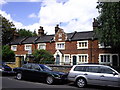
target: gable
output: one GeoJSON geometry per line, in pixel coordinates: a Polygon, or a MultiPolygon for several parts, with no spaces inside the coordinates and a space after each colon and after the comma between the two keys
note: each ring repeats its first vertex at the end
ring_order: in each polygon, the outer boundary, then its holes
{"type": "Polygon", "coordinates": [[[65,42],[67,39],[67,34],[62,30],[64,29],[59,29],[57,33],[55,35],[54,40],[57,42],[65,42]]]}

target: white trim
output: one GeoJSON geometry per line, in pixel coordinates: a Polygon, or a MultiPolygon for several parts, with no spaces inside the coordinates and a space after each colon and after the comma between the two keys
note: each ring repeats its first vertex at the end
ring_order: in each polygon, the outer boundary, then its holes
{"type": "MultiPolygon", "coordinates": [[[[118,54],[105,53],[101,53],[103,54],[99,54],[99,60],[98,60],[100,64],[107,64],[112,65],[112,57],[113,55],[117,55],[118,56],[118,60],[119,58],[118,54]],[[101,62],[101,55],[110,55],[110,62],[101,62]]],[[[118,66],[119,64],[119,59],[118,61],[118,66]]]]}
{"type": "Polygon", "coordinates": [[[64,64],[70,64],[70,60],[71,62],[70,58],[70,54],[64,54],[64,64]],[[65,57],[68,56],[69,58],[69,62],[66,62],[65,57]]]}
{"type": "Polygon", "coordinates": [[[62,63],[62,53],[58,50],[57,50],[54,55],[55,61],[56,63],[56,56],[59,55],[60,57],[60,65],[62,65],[61,61],[62,63]]]}
{"type": "Polygon", "coordinates": [[[98,43],[99,48],[107,48],[111,48],[111,46],[107,46],[105,47],[105,45],[101,43],[98,43]]]}
{"type": "Polygon", "coordinates": [[[60,49],[58,50],[64,50],[65,48],[65,42],[56,42],[56,47],[55,45],[56,49],[56,50],[60,49]],[[64,46],[60,48],[59,46],[58,48],[58,44],[64,44],[64,46]]]}
{"type": "Polygon", "coordinates": [[[77,49],[88,49],[88,40],[83,40],[85,41],[77,41],[77,49]],[[85,47],[80,47],[79,43],[87,43],[87,46],[85,47]]]}
{"type": "Polygon", "coordinates": [[[17,51],[17,45],[11,45],[11,50],[13,51],[17,51]],[[16,48],[13,48],[14,47],[16,48]]]}
{"type": "Polygon", "coordinates": [[[32,49],[32,44],[26,44],[24,45],[25,47],[24,46],[25,51],[33,50],[32,49]],[[26,48],[27,45],[31,46],[31,49],[26,48]]]}
{"type": "Polygon", "coordinates": [[[78,55],[78,59],[77,60],[78,64],[84,63],[88,63],[89,62],[88,59],[90,57],[87,57],[90,55],[86,54],[78,54],[77,57],[78,55]],[[83,59],[84,57],[84,61],[82,62],[79,61],[79,56],[84,56],[83,59]],[[86,58],[87,60],[85,62],[85,56],[87,56],[86,58]]]}
{"type": "Polygon", "coordinates": [[[42,45],[40,46],[45,46],[43,49],[45,50],[46,48],[46,43],[39,43],[37,44],[38,48],[37,46],[38,50],[41,50],[39,46],[42,45]]]}

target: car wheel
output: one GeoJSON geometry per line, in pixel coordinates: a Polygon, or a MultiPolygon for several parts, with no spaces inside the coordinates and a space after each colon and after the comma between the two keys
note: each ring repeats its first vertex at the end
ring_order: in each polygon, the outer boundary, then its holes
{"type": "Polygon", "coordinates": [[[53,78],[52,76],[48,76],[46,79],[46,83],[50,85],[53,84],[54,79],[53,78]]]}
{"type": "Polygon", "coordinates": [[[22,78],[22,73],[17,73],[16,78],[19,80],[23,79],[22,78]]]}
{"type": "Polygon", "coordinates": [[[86,80],[83,78],[79,78],[78,80],[77,78],[76,85],[80,88],[85,87],[87,84],[86,80]]]}

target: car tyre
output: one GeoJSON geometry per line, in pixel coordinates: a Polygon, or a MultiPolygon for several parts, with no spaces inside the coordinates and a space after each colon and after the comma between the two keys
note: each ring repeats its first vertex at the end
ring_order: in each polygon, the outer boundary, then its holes
{"type": "Polygon", "coordinates": [[[46,83],[50,85],[53,84],[54,80],[55,79],[51,76],[48,76],[46,79],[46,83]]]}
{"type": "Polygon", "coordinates": [[[78,80],[77,78],[76,85],[80,88],[82,88],[86,86],[87,84],[86,80],[83,78],[79,78],[78,80]]]}
{"type": "Polygon", "coordinates": [[[19,80],[23,79],[22,78],[22,73],[17,73],[16,78],[19,80]]]}

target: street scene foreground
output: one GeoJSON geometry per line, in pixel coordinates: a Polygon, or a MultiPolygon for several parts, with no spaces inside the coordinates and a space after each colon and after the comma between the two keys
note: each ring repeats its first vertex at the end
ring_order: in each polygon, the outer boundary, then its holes
{"type": "Polygon", "coordinates": [[[120,89],[120,88],[114,88],[116,87],[112,88],[114,87],[108,87],[96,86],[90,85],[92,86],[88,86],[85,88],[79,88],[74,85],[74,83],[61,83],[52,85],[44,84],[46,83],[30,80],[16,80],[14,76],[5,76],[1,77],[0,78],[2,78],[2,90],[20,90],[18,89],[22,90],[26,89],[24,90],[36,90],[40,89],[38,90],[43,89],[41,90],[48,89],[53,89],[51,90],[58,89],[70,89],[68,90],[72,89],[73,90],[73,89],[86,90],[107,90],[111,89],[115,90],[113,89],[118,90],[120,89]]]}

